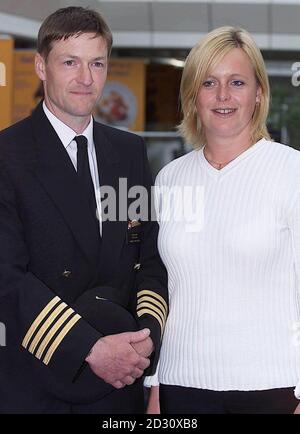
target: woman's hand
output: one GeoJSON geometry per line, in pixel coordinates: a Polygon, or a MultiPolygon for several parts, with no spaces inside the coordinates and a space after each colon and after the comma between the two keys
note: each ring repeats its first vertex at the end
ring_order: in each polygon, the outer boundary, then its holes
{"type": "Polygon", "coordinates": [[[148,403],[147,407],[146,414],[160,414],[159,392],[159,386],[151,386],[148,403]]]}
{"type": "Polygon", "coordinates": [[[299,402],[298,407],[297,405],[295,412],[294,410],[294,414],[300,414],[300,404],[299,402]]]}

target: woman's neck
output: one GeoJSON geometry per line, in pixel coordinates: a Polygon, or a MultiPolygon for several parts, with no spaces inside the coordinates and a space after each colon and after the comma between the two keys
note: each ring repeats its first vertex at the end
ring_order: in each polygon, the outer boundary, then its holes
{"type": "Polygon", "coordinates": [[[231,139],[225,140],[223,138],[212,140],[208,139],[204,149],[204,153],[206,158],[212,165],[218,169],[221,169],[240,155],[249,148],[252,144],[251,139],[245,140],[238,142],[231,139]]]}

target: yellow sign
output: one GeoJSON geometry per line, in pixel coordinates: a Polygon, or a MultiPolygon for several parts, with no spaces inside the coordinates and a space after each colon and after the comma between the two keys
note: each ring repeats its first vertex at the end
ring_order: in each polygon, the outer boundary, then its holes
{"type": "Polygon", "coordinates": [[[11,122],[12,104],[12,93],[13,85],[12,87],[13,59],[13,49],[14,41],[9,37],[0,37],[0,130],[10,126],[11,122]]]}
{"type": "Polygon", "coordinates": [[[145,120],[145,64],[143,60],[131,59],[111,59],[109,63],[107,81],[104,88],[102,97],[96,107],[94,114],[96,119],[104,123],[134,131],[143,131],[145,120]]]}
{"type": "Polygon", "coordinates": [[[35,54],[37,52],[30,50],[16,50],[14,54],[14,80],[13,103],[13,107],[12,118],[14,123],[30,115],[33,109],[42,97],[42,87],[39,79],[35,72],[34,64],[35,54]]]}

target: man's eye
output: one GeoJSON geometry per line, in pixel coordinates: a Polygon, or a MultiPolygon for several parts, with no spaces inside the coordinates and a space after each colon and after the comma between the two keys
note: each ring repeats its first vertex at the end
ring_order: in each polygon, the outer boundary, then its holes
{"type": "Polygon", "coordinates": [[[68,60],[63,63],[67,66],[71,66],[74,65],[74,60],[68,60]]]}
{"type": "Polygon", "coordinates": [[[100,62],[94,62],[94,64],[93,65],[97,68],[103,68],[104,67],[104,63],[100,62]]]}

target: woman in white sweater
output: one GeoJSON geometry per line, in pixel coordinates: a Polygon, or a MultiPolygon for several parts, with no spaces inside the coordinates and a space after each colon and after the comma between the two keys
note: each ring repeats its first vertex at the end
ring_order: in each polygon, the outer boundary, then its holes
{"type": "MultiPolygon", "coordinates": [[[[221,27],[209,33],[190,52],[182,75],[181,94],[183,117],[180,129],[187,142],[195,145],[195,150],[167,165],[157,176],[156,205],[160,225],[159,250],[169,274],[170,311],[165,330],[158,372],[161,413],[294,413],[298,402],[293,392],[300,397],[300,389],[295,390],[300,377],[300,152],[279,143],[271,142],[266,126],[269,104],[269,88],[267,75],[262,56],[251,36],[245,30],[229,27],[221,27]]],[[[155,412],[158,379],[151,378],[146,382],[153,385],[150,398],[149,412],[155,412]]]]}

